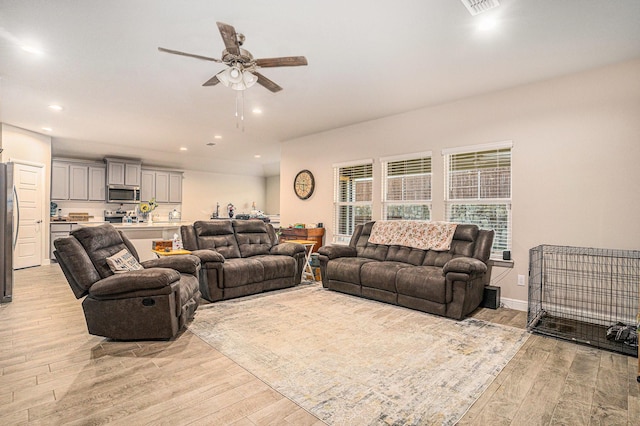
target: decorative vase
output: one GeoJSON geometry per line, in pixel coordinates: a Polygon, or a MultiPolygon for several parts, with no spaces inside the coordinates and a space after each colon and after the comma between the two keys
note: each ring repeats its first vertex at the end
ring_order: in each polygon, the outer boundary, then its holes
{"type": "Polygon", "coordinates": [[[154,225],[153,224],[153,218],[151,214],[150,215],[149,213],[147,222],[148,226],[154,225]]]}

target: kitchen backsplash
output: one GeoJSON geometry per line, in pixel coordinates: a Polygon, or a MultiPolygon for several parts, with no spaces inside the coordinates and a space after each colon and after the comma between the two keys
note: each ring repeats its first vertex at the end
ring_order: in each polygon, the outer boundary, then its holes
{"type": "MultiPolygon", "coordinates": [[[[75,213],[79,212],[86,213],[94,217],[89,219],[89,221],[100,222],[104,221],[104,210],[117,210],[121,204],[107,203],[102,204],[93,202],[71,201],[57,201],[55,202],[58,206],[58,209],[62,209],[62,216],[68,216],[69,213],[75,213]]],[[[175,209],[181,212],[181,204],[159,204],[157,208],[153,211],[152,215],[158,215],[158,221],[168,221],[169,213],[175,209]]],[[[123,210],[127,211],[134,210],[137,204],[123,204],[123,210]]]]}

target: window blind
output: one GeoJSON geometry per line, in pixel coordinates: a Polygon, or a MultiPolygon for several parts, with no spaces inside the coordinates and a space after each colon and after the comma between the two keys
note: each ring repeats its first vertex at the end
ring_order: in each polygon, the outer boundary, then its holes
{"type": "Polygon", "coordinates": [[[511,198],[512,194],[511,181],[512,170],[511,163],[511,147],[498,147],[498,148],[445,154],[445,191],[446,221],[477,224],[481,229],[493,229],[495,233],[492,254],[497,255],[511,247],[511,198]]]}
{"type": "Polygon", "coordinates": [[[372,202],[373,176],[373,168],[372,163],[334,167],[334,206],[335,210],[334,219],[334,242],[348,242],[354,230],[356,225],[365,223],[371,220],[372,216],[371,212],[372,202]]]}
{"type": "Polygon", "coordinates": [[[410,158],[392,161],[382,160],[382,170],[384,178],[383,191],[383,218],[389,220],[395,219],[414,220],[429,220],[431,216],[431,155],[417,158],[410,158]]]}

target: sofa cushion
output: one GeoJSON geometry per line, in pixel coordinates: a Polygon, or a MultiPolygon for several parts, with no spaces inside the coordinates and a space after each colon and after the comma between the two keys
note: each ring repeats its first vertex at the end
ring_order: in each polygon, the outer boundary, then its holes
{"type": "Polygon", "coordinates": [[[390,246],[387,252],[385,261],[392,261],[405,263],[417,266],[421,265],[424,259],[425,255],[425,250],[418,249],[402,246],[390,246]]]}
{"type": "Polygon", "coordinates": [[[369,222],[363,225],[362,230],[355,244],[358,257],[367,258],[381,261],[385,260],[389,246],[380,244],[372,244],[368,242],[374,222],[369,222]]]}
{"type": "Polygon", "coordinates": [[[360,271],[361,285],[367,287],[380,289],[396,293],[396,275],[398,271],[404,268],[411,267],[412,265],[400,262],[385,261],[383,262],[371,262],[363,264],[360,271]]]}
{"type": "Polygon", "coordinates": [[[267,230],[266,224],[260,220],[234,220],[232,222],[241,256],[244,258],[252,256],[268,254],[272,244],[272,240],[267,230]]]}
{"type": "Polygon", "coordinates": [[[356,284],[361,284],[360,275],[360,269],[363,264],[376,261],[371,259],[359,257],[348,257],[344,258],[338,258],[331,261],[327,264],[327,279],[341,281],[356,284]]]}
{"type": "Polygon", "coordinates": [[[264,267],[262,262],[253,258],[233,258],[225,261],[223,268],[224,280],[223,278],[224,287],[237,287],[249,284],[258,283],[264,281],[264,267]]]}
{"type": "Polygon", "coordinates": [[[215,221],[198,221],[194,223],[195,232],[199,249],[208,249],[216,251],[222,255],[225,259],[240,258],[240,252],[234,232],[231,220],[217,220],[215,221]]]}
{"type": "Polygon", "coordinates": [[[144,269],[143,267],[131,253],[127,249],[123,249],[111,256],[106,259],[108,265],[112,271],[117,274],[121,273],[125,273],[131,271],[144,269]]]}
{"type": "Polygon", "coordinates": [[[422,264],[424,266],[434,266],[440,268],[442,268],[447,262],[453,258],[453,255],[449,252],[438,252],[430,250],[426,252],[424,260],[422,264]]]}
{"type": "Polygon", "coordinates": [[[251,258],[262,263],[264,270],[264,281],[279,278],[295,277],[297,263],[295,258],[289,256],[273,255],[260,255],[251,258]]]}
{"type": "Polygon", "coordinates": [[[396,275],[396,286],[398,294],[405,295],[438,303],[449,303],[452,299],[452,292],[450,286],[447,286],[447,282],[442,272],[442,268],[431,266],[412,266],[407,268],[403,268],[398,271],[396,275]]]}

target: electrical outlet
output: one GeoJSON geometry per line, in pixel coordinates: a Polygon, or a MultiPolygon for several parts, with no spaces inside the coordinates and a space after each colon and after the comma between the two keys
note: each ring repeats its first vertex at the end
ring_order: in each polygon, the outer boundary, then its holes
{"type": "Polygon", "coordinates": [[[518,280],[517,282],[518,286],[525,286],[525,276],[523,275],[518,275],[518,280]]]}

